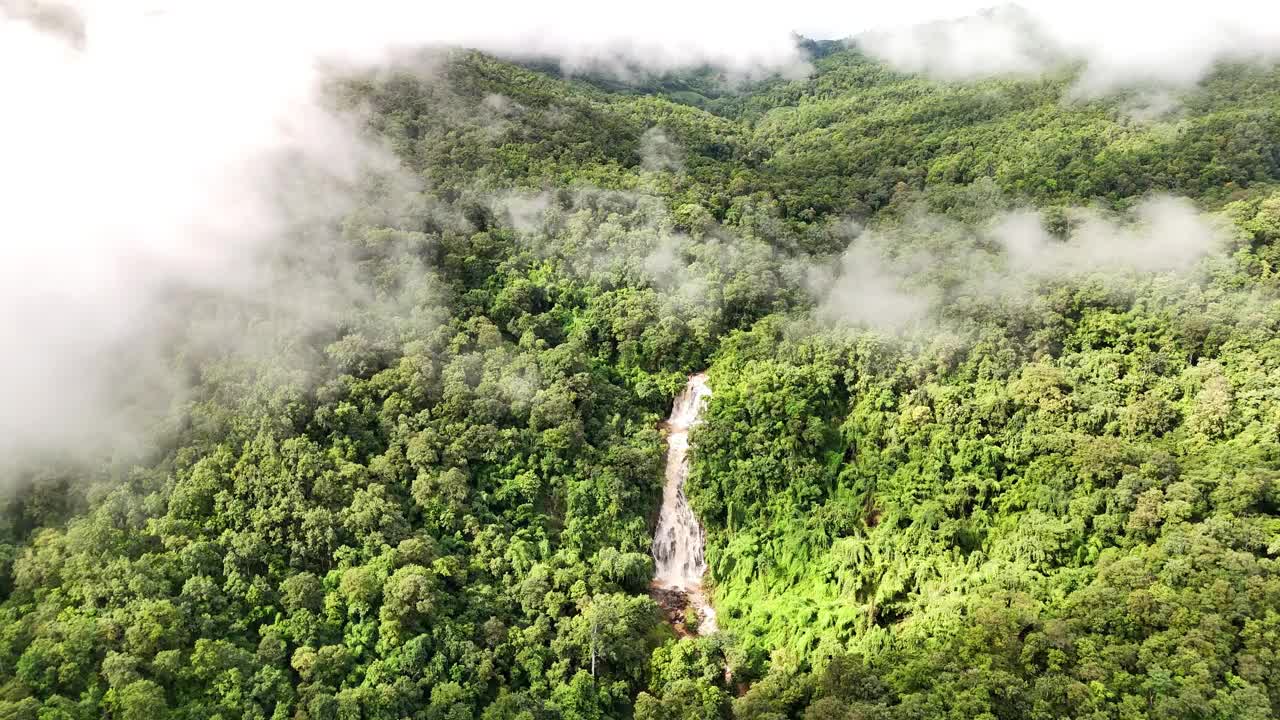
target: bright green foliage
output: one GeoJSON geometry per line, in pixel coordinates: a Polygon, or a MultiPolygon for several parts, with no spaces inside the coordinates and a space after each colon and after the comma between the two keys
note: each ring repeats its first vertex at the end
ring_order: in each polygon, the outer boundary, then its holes
{"type": "Polygon", "coordinates": [[[1016,328],[987,325],[963,347],[911,346],[872,337],[814,335],[791,341],[772,320],[726,339],[712,366],[713,397],[706,425],[695,432],[696,462],[689,495],[712,532],[710,559],[722,623],[750,644],[787,649],[815,660],[852,650],[881,662],[894,702],[931,716],[1058,717],[1066,715],[1227,717],[1271,712],[1278,687],[1255,663],[1273,653],[1256,641],[1280,616],[1280,485],[1280,343],[1280,302],[1222,290],[1243,283],[1261,259],[1242,249],[1235,268],[1203,290],[1155,280],[1114,293],[1087,286],[1048,294],[1042,313],[1016,328]],[[1209,342],[1193,330],[1195,317],[1233,318],[1225,342],[1209,342]]]}

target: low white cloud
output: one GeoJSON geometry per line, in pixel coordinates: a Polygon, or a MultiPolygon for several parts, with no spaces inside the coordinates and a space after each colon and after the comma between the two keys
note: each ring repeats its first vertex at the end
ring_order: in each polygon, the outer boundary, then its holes
{"type": "Polygon", "coordinates": [[[921,327],[936,328],[946,314],[949,298],[963,296],[1003,300],[1030,298],[1037,283],[1100,274],[1121,277],[1128,273],[1186,272],[1223,245],[1228,232],[1219,217],[1199,212],[1188,200],[1158,195],[1141,202],[1125,217],[1116,217],[1088,208],[1072,208],[1056,219],[1058,236],[1049,230],[1045,214],[1027,209],[1001,214],[977,230],[936,215],[915,214],[901,224],[860,233],[836,261],[810,269],[809,286],[818,318],[827,322],[896,331],[921,327]]]}
{"type": "Polygon", "coordinates": [[[1216,218],[1201,213],[1186,199],[1158,195],[1134,207],[1131,223],[1121,224],[1095,211],[1079,210],[1068,212],[1066,218],[1069,237],[1065,240],[1056,239],[1046,230],[1043,215],[1026,210],[1003,216],[996,221],[988,233],[1007,253],[1010,272],[1014,273],[1051,276],[1109,270],[1149,272],[1185,270],[1214,249],[1227,231],[1216,218]]]}
{"type": "Polygon", "coordinates": [[[925,289],[910,283],[910,267],[892,263],[885,258],[878,238],[867,237],[849,247],[831,267],[819,266],[811,268],[808,279],[810,288],[818,299],[815,314],[821,321],[885,329],[902,329],[925,320],[933,304],[925,289]]]}
{"type": "Polygon", "coordinates": [[[1226,0],[1214,3],[1166,3],[1157,8],[1148,4],[1104,2],[1096,0],[1068,3],[1029,0],[1021,3],[1003,4],[975,12],[962,6],[942,11],[926,24],[890,21],[855,35],[861,48],[899,69],[950,79],[969,79],[989,76],[1034,74],[1070,63],[1082,68],[1073,93],[1088,97],[1136,86],[1187,88],[1205,77],[1221,61],[1273,63],[1280,59],[1280,5],[1256,0],[1226,0]]]}
{"type": "Polygon", "coordinates": [[[685,152],[680,145],[668,137],[662,129],[657,127],[652,127],[642,135],[640,145],[642,166],[645,170],[661,172],[681,172],[684,168],[683,158],[685,152]]]}
{"type": "MultiPolygon", "coordinates": [[[[333,112],[318,98],[319,58],[248,26],[240,36],[198,14],[131,13],[97,5],[61,6],[48,22],[42,8],[28,3],[0,11],[0,84],[7,108],[0,122],[0,192],[5,210],[0,219],[0,348],[0,454],[11,456],[20,450],[58,453],[120,439],[120,434],[181,396],[182,382],[164,367],[163,342],[185,320],[175,299],[195,293],[233,296],[286,311],[299,319],[323,315],[349,300],[338,277],[309,294],[290,294],[268,260],[291,232],[336,219],[354,206],[359,179],[370,170],[395,173],[395,160],[357,130],[358,118],[333,112]],[[66,33],[66,17],[79,18],[66,33]]],[[[211,345],[243,341],[239,334],[209,340],[211,345]]]]}
{"type": "Polygon", "coordinates": [[[857,44],[863,50],[898,69],[926,74],[946,79],[960,80],[984,76],[1009,74],[1024,75],[1042,72],[1064,61],[1066,55],[1033,15],[1020,7],[1005,6],[962,17],[931,21],[917,25],[893,27],[869,31],[857,36],[857,44]]]}

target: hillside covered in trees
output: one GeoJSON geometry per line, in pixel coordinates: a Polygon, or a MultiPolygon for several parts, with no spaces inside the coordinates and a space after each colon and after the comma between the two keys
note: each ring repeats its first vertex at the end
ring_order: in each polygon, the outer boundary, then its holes
{"type": "Polygon", "coordinates": [[[1155,116],[1134,112],[1130,94],[1071,100],[1072,67],[1040,77],[944,82],[894,71],[850,47],[815,44],[812,74],[728,85],[711,71],[622,80],[562,74],[459,49],[392,71],[346,74],[326,89],[399,164],[396,173],[370,174],[340,221],[297,230],[277,262],[282,276],[356,290],[334,316],[306,324],[272,306],[230,305],[212,294],[183,297],[163,361],[184,386],[126,452],[5,464],[0,532],[0,719],[588,720],[1038,718],[1266,718],[1280,716],[1280,197],[1280,70],[1226,64],[1155,116]],[[721,630],[707,637],[678,635],[649,594],[652,534],[662,489],[663,420],[689,374],[707,369],[714,395],[693,433],[688,498],[707,529],[708,587],[721,630]],[[206,332],[213,324],[241,327],[266,353],[219,347],[206,332]]]}

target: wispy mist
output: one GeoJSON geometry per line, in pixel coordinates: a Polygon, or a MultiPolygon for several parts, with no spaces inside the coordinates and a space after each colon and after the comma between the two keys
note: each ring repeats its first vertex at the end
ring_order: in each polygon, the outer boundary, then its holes
{"type": "MultiPolygon", "coordinates": [[[[1070,5],[1074,20],[1049,2],[904,35],[895,27],[977,9],[938,3],[908,3],[870,9],[804,1],[745,12],[739,6],[661,2],[619,14],[586,0],[538,4],[483,2],[452,6],[390,1],[337,5],[306,3],[196,3],[130,0],[0,0],[0,82],[6,102],[0,129],[0,194],[6,205],[0,228],[0,396],[0,454],[33,449],[56,453],[113,437],[182,397],[183,382],[166,367],[165,333],[189,324],[183,299],[196,295],[231,298],[262,311],[328,325],[364,296],[341,252],[322,242],[340,217],[367,199],[361,182],[371,173],[389,178],[390,194],[411,198],[416,184],[385,149],[362,133],[359,113],[335,111],[319,91],[333,71],[395,62],[426,45],[463,45],[507,56],[556,58],[567,68],[654,72],[708,63],[744,76],[801,75],[810,69],[792,31],[836,38],[878,29],[880,42],[867,45],[897,66],[954,77],[1005,71],[1036,72],[1056,57],[1083,58],[1082,87],[1106,88],[1126,79],[1196,80],[1218,59],[1274,59],[1278,11],[1259,3],[1220,3],[1195,9],[1130,10],[1112,5],[1070,5]],[[302,236],[329,249],[305,257],[329,259],[320,269],[302,263],[292,242],[302,236]],[[1010,17],[1049,38],[1038,46],[1006,23],[1010,17]],[[269,268],[293,267],[289,279],[269,268]],[[294,262],[263,262],[292,254],[294,262]]],[[[639,256],[637,269],[689,296],[734,276],[715,263],[775,256],[766,243],[742,244],[715,231],[696,242],[668,227],[659,243],[639,256]],[[701,264],[696,283],[672,274],[679,261],[701,264]]],[[[897,317],[892,275],[868,274],[863,250],[857,249],[838,266],[825,270],[823,305],[836,314],[868,298],[863,288],[875,288],[875,317],[897,317]]],[[[1011,216],[991,237],[1013,236],[1009,250],[1066,268],[1103,252],[1102,244],[1079,257],[1018,226],[1027,220],[1011,216]]],[[[643,139],[644,166],[654,173],[680,170],[680,150],[656,129],[643,139]]],[[[200,342],[206,348],[233,347],[251,337],[228,321],[210,324],[200,342]]],[[[1081,248],[1110,231],[1085,219],[1072,236],[1081,248]]],[[[510,211],[518,226],[547,208],[536,196],[510,211]]],[[[1147,253],[1138,237],[1110,261],[1129,263],[1147,253]]],[[[487,104],[496,115],[517,114],[520,109],[496,95],[487,104]]],[[[582,241],[600,244],[601,259],[614,252],[598,232],[582,241]]],[[[422,278],[413,292],[430,295],[422,278]]],[[[733,292],[755,291],[745,280],[733,292]]]]}
{"type": "Polygon", "coordinates": [[[1275,4],[1250,0],[1228,0],[1218,3],[1173,3],[1155,8],[1147,4],[1094,2],[1060,3],[1034,1],[1000,5],[976,12],[962,8],[942,9],[927,22],[907,24],[891,21],[858,34],[857,43],[867,52],[900,69],[954,80],[1003,75],[1033,75],[1067,65],[1081,67],[1073,93],[1086,98],[1132,87],[1186,88],[1204,78],[1218,62],[1275,63],[1280,57],[1280,9],[1275,4]]]}
{"type": "Polygon", "coordinates": [[[1127,273],[1188,272],[1206,256],[1223,247],[1228,234],[1224,220],[1201,212],[1185,199],[1157,195],[1138,204],[1130,213],[1118,216],[1089,208],[1073,208],[1047,215],[1029,208],[1000,214],[977,229],[925,211],[915,212],[900,224],[859,232],[837,262],[816,265],[809,271],[809,284],[819,318],[829,322],[895,331],[940,325],[951,300],[961,296],[1000,300],[1028,299],[1041,281],[1058,281],[1098,274],[1120,277],[1127,273]]]}
{"type": "MultiPolygon", "coordinates": [[[[195,17],[120,13],[100,6],[41,8],[26,4],[0,17],[0,55],[7,109],[0,134],[0,193],[7,209],[0,223],[0,345],[6,349],[0,364],[0,453],[10,457],[18,450],[62,453],[110,442],[182,397],[182,382],[166,365],[166,346],[176,330],[191,331],[187,302],[196,296],[233,298],[300,321],[327,316],[352,303],[339,258],[321,273],[327,282],[301,288],[283,269],[299,265],[271,261],[302,249],[297,237],[330,226],[359,200],[361,180],[370,173],[397,175],[395,160],[358,130],[359,117],[332,111],[317,92],[323,76],[315,55],[291,55],[250,31],[227,53],[228,37],[195,17]]],[[[245,348],[250,339],[241,325],[219,334],[213,322],[199,341],[213,349],[245,348]]],[[[305,262],[318,263],[323,254],[311,254],[305,262]]]]}

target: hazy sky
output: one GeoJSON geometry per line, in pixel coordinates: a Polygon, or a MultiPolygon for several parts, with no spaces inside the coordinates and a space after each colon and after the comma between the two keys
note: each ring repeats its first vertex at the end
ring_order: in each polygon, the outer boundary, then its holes
{"type": "MultiPolygon", "coordinates": [[[[202,2],[191,0],[0,0],[10,15],[57,15],[51,8],[72,8],[83,17],[88,51],[96,53],[146,37],[168,37],[169,48],[142,41],[137,54],[152,60],[176,61],[177,66],[219,67],[231,74],[271,58],[273,74],[322,55],[374,62],[392,49],[430,43],[467,45],[496,52],[555,55],[570,65],[603,58],[621,58],[659,69],[708,60],[744,71],[783,68],[798,61],[791,40],[792,31],[818,38],[842,38],[872,31],[878,39],[871,49],[903,67],[955,76],[1008,71],[1035,71],[1047,49],[1086,59],[1103,81],[1143,76],[1183,82],[1199,77],[1215,57],[1275,56],[1280,40],[1280,3],[1245,0],[1175,3],[1028,0],[1018,6],[1025,10],[1024,23],[1011,23],[1007,5],[964,1],[838,2],[815,0],[746,4],[721,0],[694,3],[668,0],[623,5],[577,0],[533,3],[489,0],[460,3],[434,3],[399,0],[317,3],[298,0],[202,2]],[[913,24],[965,19],[912,31],[913,24]],[[974,13],[995,6],[996,13],[975,19],[974,13]]],[[[8,59],[23,45],[8,39],[0,57],[8,59]]],[[[32,72],[29,62],[2,68],[0,73],[32,72]]]]}

